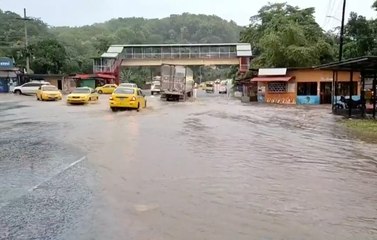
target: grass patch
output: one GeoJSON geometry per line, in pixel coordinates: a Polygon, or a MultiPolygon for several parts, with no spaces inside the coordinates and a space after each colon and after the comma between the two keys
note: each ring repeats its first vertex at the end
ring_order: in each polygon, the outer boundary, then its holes
{"type": "Polygon", "coordinates": [[[342,124],[350,130],[356,133],[369,137],[377,138],[377,122],[376,120],[356,119],[348,119],[342,121],[342,124]]]}

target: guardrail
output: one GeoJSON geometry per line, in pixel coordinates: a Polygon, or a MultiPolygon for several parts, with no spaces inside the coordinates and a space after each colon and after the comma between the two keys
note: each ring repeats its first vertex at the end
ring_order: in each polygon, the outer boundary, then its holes
{"type": "Polygon", "coordinates": [[[127,53],[123,55],[124,59],[217,59],[236,58],[238,53],[234,52],[216,52],[194,53],[176,53],[170,52],[172,53],[127,53]]]}

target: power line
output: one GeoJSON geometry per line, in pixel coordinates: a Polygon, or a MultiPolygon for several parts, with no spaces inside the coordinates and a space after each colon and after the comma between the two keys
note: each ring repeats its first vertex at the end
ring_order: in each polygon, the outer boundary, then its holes
{"type": "Polygon", "coordinates": [[[327,5],[326,12],[323,22],[322,26],[325,26],[328,21],[329,21],[327,17],[328,15],[329,17],[329,11],[331,7],[331,5],[333,1],[334,0],[329,0],[327,5]]]}
{"type": "Polygon", "coordinates": [[[326,20],[327,20],[323,26],[323,28],[326,28],[333,23],[334,19],[331,17],[326,17],[329,16],[334,16],[338,8],[340,8],[340,4],[343,2],[340,0],[330,0],[329,5],[332,5],[326,10],[328,10],[326,16],[325,15],[326,20]]]}

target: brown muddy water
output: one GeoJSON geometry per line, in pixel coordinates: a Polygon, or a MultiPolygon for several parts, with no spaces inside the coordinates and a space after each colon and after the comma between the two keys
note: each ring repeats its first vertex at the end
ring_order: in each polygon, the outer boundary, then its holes
{"type": "Polygon", "coordinates": [[[181,103],[160,102],[157,96],[148,97],[148,108],[138,112],[129,111],[113,113],[107,107],[107,96],[102,96],[99,103],[82,106],[68,106],[63,102],[36,102],[33,98],[22,96],[0,97],[0,110],[2,153],[0,160],[0,220],[0,238],[19,239],[44,237],[54,239],[212,239],[216,240],[243,239],[343,239],[377,239],[377,145],[360,140],[346,132],[327,106],[306,107],[245,104],[214,94],[198,93],[196,101],[181,103]],[[30,206],[37,206],[45,211],[30,211],[30,206]]]}

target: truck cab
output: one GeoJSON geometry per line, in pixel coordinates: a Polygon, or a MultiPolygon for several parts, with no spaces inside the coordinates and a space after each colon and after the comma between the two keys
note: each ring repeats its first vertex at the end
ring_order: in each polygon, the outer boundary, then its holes
{"type": "Polygon", "coordinates": [[[154,80],[153,82],[152,80],[151,89],[151,95],[158,94],[161,92],[161,81],[159,80],[154,80]]]}

